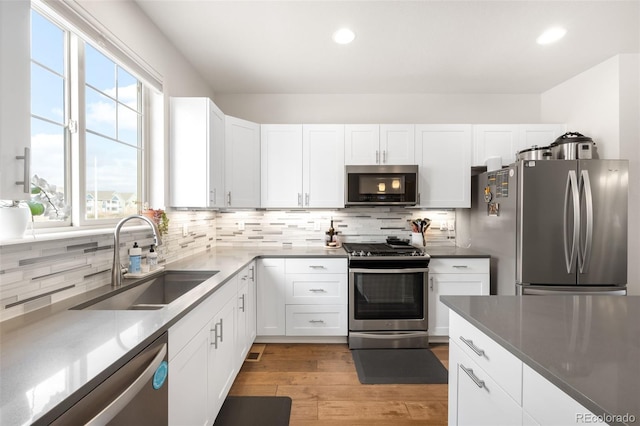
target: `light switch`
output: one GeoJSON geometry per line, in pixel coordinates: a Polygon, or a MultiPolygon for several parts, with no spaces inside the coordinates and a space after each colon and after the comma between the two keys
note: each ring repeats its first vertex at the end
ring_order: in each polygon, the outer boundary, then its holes
{"type": "Polygon", "coordinates": [[[243,221],[238,221],[238,230],[243,231],[245,230],[245,222],[243,221]]]}

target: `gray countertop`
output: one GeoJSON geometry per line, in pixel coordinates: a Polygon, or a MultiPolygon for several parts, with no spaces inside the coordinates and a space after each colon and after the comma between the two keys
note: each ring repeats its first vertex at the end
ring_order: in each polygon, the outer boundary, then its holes
{"type": "Polygon", "coordinates": [[[621,416],[627,414],[640,420],[640,296],[588,296],[551,295],[542,296],[442,296],[441,301],[569,395],[597,415],[621,416]]]}

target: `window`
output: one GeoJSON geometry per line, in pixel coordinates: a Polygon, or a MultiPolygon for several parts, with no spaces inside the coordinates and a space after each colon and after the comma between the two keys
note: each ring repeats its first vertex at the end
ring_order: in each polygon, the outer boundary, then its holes
{"type": "Polygon", "coordinates": [[[46,180],[53,191],[64,197],[66,204],[71,206],[68,217],[64,217],[49,206],[47,214],[35,218],[40,226],[88,225],[114,222],[119,218],[139,212],[144,198],[146,147],[145,132],[147,118],[145,96],[147,91],[144,82],[113,56],[93,43],[54,14],[49,15],[46,10],[32,9],[31,80],[31,118],[32,174],[46,180]]]}

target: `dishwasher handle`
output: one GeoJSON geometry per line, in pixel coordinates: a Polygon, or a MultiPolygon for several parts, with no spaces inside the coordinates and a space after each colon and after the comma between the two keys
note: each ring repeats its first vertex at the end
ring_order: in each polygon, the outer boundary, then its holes
{"type": "Polygon", "coordinates": [[[147,383],[154,375],[156,370],[163,361],[167,353],[167,345],[165,342],[160,348],[157,354],[142,373],[135,379],[131,385],[91,420],[86,424],[92,426],[105,425],[110,421],[127,406],[144,387],[147,383]]]}

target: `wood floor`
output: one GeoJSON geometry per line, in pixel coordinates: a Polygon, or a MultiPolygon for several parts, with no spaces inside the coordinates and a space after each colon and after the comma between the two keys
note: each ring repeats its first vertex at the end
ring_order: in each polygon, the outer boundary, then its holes
{"type": "MultiPolygon", "coordinates": [[[[363,385],[359,383],[351,354],[346,344],[267,344],[253,346],[258,350],[265,346],[258,362],[245,362],[232,387],[229,395],[254,395],[287,396],[293,398],[290,426],[335,425],[339,426],[416,425],[447,425],[447,385],[363,385]]],[[[448,344],[432,344],[431,348],[444,365],[448,368],[448,344]]]]}

